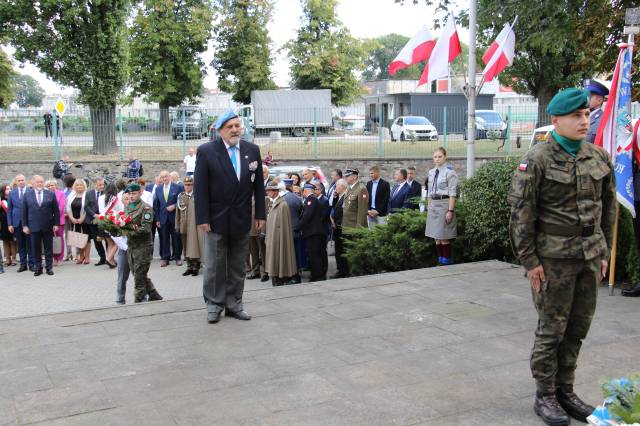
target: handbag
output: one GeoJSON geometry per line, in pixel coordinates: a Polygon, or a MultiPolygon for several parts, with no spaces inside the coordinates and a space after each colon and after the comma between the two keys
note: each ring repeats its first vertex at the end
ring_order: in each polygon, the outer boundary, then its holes
{"type": "Polygon", "coordinates": [[[74,231],[70,230],[67,233],[67,245],[81,249],[83,249],[87,245],[88,241],[88,236],[89,235],[74,231]]]}
{"type": "Polygon", "coordinates": [[[52,243],[52,247],[53,255],[60,255],[64,253],[63,249],[62,238],[63,237],[55,236],[54,235],[52,243]]]}

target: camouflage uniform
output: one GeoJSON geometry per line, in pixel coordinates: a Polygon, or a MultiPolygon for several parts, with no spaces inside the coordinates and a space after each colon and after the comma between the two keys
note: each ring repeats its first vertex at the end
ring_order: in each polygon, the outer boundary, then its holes
{"type": "Polygon", "coordinates": [[[572,392],[576,363],[582,341],[586,337],[595,310],[600,274],[601,260],[608,260],[615,212],[615,178],[609,155],[605,151],[587,143],[582,143],[574,159],[553,138],[548,142],[536,145],[525,155],[513,177],[508,197],[511,207],[510,236],[514,252],[527,271],[542,264],[546,280],[542,283],[540,293],[532,290],[533,300],[539,317],[531,359],[531,369],[539,392],[543,394],[554,393],[557,387],[566,392],[572,392]]]}
{"type": "Polygon", "coordinates": [[[127,242],[128,246],[127,255],[130,268],[134,276],[135,288],[135,303],[142,302],[147,294],[152,300],[156,300],[154,296],[158,294],[153,284],[147,275],[153,255],[153,242],[151,238],[151,225],[153,221],[153,208],[142,201],[135,204],[130,204],[125,207],[125,214],[132,217],[131,223],[138,226],[137,230],[127,234],[127,242]]]}
{"type": "Polygon", "coordinates": [[[343,215],[342,226],[343,228],[356,227],[367,227],[367,215],[369,196],[366,186],[361,182],[357,181],[352,188],[348,188],[345,197],[343,207],[343,215]]]}

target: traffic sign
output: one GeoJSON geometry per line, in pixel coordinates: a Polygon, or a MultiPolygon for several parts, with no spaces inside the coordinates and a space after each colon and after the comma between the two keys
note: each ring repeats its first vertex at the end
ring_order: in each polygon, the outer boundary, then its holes
{"type": "Polygon", "coordinates": [[[65,112],[66,108],[66,105],[64,101],[60,98],[59,97],[55,104],[55,108],[59,116],[63,116],[65,112]]]}

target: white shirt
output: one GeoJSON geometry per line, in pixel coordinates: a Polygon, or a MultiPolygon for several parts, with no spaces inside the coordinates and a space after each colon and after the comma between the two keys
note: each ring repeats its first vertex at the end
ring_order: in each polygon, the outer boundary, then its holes
{"type": "Polygon", "coordinates": [[[151,192],[144,190],[140,196],[140,199],[147,204],[151,206],[153,206],[153,200],[154,194],[151,192]]]}
{"type": "MultiPolygon", "coordinates": [[[[235,151],[235,155],[236,159],[237,169],[236,173],[238,180],[240,180],[241,164],[241,159],[239,147],[240,143],[239,141],[235,146],[236,147],[235,151]]],[[[223,142],[226,148],[228,154],[230,155],[229,149],[232,145],[227,144],[227,142],[223,140],[223,142]]]]}
{"type": "Polygon", "coordinates": [[[188,155],[184,157],[184,161],[183,161],[186,167],[186,172],[188,173],[192,173],[195,171],[196,157],[195,155],[188,155]]]}

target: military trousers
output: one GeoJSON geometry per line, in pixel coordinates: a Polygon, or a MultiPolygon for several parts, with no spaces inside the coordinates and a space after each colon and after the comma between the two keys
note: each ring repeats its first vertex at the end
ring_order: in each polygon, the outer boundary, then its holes
{"type": "Polygon", "coordinates": [[[150,242],[145,241],[137,244],[133,244],[129,241],[127,256],[130,270],[133,274],[134,278],[134,284],[135,288],[134,293],[136,302],[142,301],[146,295],[156,289],[155,288],[152,282],[148,277],[148,273],[152,257],[152,253],[153,247],[150,242]]]}
{"type": "Polygon", "coordinates": [[[595,311],[598,288],[601,279],[600,258],[590,260],[541,258],[546,280],[543,284],[540,292],[532,291],[534,305],[538,313],[538,324],[531,356],[531,368],[533,377],[536,381],[537,391],[541,393],[554,393],[557,387],[568,392],[572,391],[579,352],[583,341],[587,334],[595,311]]]}

